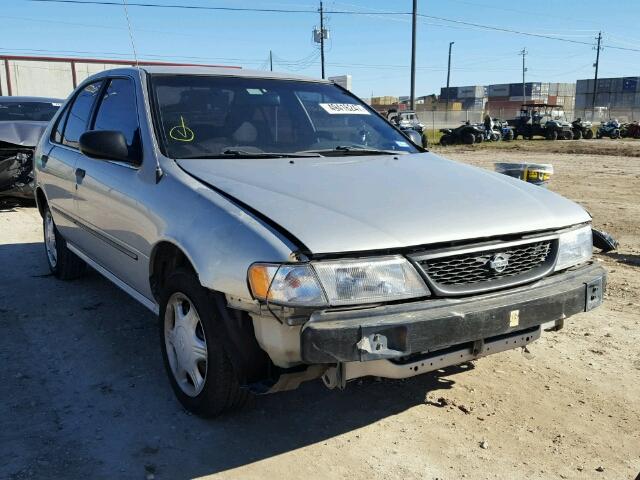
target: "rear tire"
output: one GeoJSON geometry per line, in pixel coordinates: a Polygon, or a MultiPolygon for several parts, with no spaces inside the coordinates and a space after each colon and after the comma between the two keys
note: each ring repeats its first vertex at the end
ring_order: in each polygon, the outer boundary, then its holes
{"type": "Polygon", "coordinates": [[[469,145],[473,144],[476,142],[476,138],[474,134],[470,132],[467,132],[463,133],[461,138],[463,143],[469,145]]]}
{"type": "Polygon", "coordinates": [[[587,139],[593,139],[594,135],[594,134],[593,130],[589,129],[584,133],[584,138],[587,139]]]}
{"type": "Polygon", "coordinates": [[[75,255],[67,246],[66,240],[61,236],[53,220],[49,207],[45,204],[43,215],[44,246],[48,265],[51,272],[55,277],[64,280],[70,280],[75,279],[83,275],[86,270],[86,266],[85,262],[75,255]]]}
{"type": "Polygon", "coordinates": [[[578,140],[582,139],[583,135],[582,130],[578,129],[575,129],[573,133],[573,138],[574,140],[578,140]]]}
{"type": "Polygon", "coordinates": [[[574,136],[572,131],[566,131],[568,132],[563,132],[563,139],[566,140],[571,140],[575,137],[574,136]]]}
{"type": "Polygon", "coordinates": [[[515,136],[513,131],[511,129],[506,135],[504,139],[504,140],[509,141],[515,140],[515,136]]]}
{"type": "Polygon", "coordinates": [[[212,293],[201,285],[195,274],[186,270],[179,269],[169,275],[162,290],[160,300],[159,325],[160,341],[164,364],[174,393],[184,408],[197,415],[205,417],[213,417],[246,405],[252,397],[248,390],[241,388],[238,375],[225,348],[226,337],[212,293]]]}
{"type": "Polygon", "coordinates": [[[548,140],[554,141],[557,140],[558,136],[558,132],[555,130],[550,130],[546,132],[545,138],[548,140]]]}
{"type": "Polygon", "coordinates": [[[439,144],[442,146],[447,146],[453,144],[454,142],[453,138],[449,135],[443,135],[440,139],[439,144]]]}

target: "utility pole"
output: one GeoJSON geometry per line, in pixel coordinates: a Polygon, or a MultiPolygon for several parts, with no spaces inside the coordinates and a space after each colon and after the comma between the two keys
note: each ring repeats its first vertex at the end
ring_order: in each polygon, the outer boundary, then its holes
{"type": "Polygon", "coordinates": [[[321,60],[321,69],[322,79],[325,79],[325,64],[324,45],[325,33],[324,26],[323,3],[324,2],[320,1],[320,6],[319,10],[320,18],[320,38],[321,60]]]}
{"type": "Polygon", "coordinates": [[[270,67],[270,71],[273,71],[273,59],[272,52],[270,49],[269,55],[270,67]]]}
{"type": "Polygon", "coordinates": [[[526,103],[525,74],[527,70],[527,69],[525,65],[525,58],[528,53],[524,47],[523,50],[518,54],[522,55],[522,86],[523,100],[523,104],[526,103]]]}
{"type": "Polygon", "coordinates": [[[445,117],[445,121],[447,118],[450,98],[450,94],[449,90],[450,86],[450,79],[451,63],[452,45],[456,42],[450,42],[449,44],[448,61],[447,80],[446,87],[446,96],[445,117]]]}
{"type": "Polygon", "coordinates": [[[596,49],[597,51],[596,58],[596,62],[592,65],[595,67],[594,86],[592,100],[592,110],[596,109],[595,108],[596,98],[598,83],[598,76],[599,60],[601,48],[601,44],[602,36],[601,31],[600,31],[597,38],[597,45],[596,49]]]}
{"type": "Polygon", "coordinates": [[[415,81],[416,59],[416,39],[417,17],[417,0],[413,0],[412,21],[412,39],[411,76],[410,99],[410,106],[411,110],[415,110],[415,81]]]}

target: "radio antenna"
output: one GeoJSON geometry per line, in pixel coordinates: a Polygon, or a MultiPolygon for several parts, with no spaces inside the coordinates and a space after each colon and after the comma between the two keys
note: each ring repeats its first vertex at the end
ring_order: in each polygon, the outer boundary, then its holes
{"type": "Polygon", "coordinates": [[[126,21],[127,21],[128,31],[132,48],[136,67],[139,67],[139,63],[135,44],[134,37],[131,24],[126,0],[122,0],[126,21]]]}
{"type": "MultiPolygon", "coordinates": [[[[139,61],[135,44],[134,36],[128,11],[127,0],[122,0],[125,16],[127,23],[128,31],[133,53],[136,68],[139,76],[141,87],[143,82],[142,74],[139,65],[139,61]]],[[[159,182],[163,175],[163,171],[160,165],[158,157],[155,149],[153,149],[156,162],[156,183],[159,182]]]]}

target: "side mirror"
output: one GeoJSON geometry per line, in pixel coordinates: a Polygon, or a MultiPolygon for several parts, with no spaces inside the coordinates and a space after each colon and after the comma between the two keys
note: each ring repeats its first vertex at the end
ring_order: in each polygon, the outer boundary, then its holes
{"type": "Polygon", "coordinates": [[[121,161],[134,164],[140,164],[139,155],[129,151],[125,137],[123,133],[118,131],[87,131],[80,136],[79,141],[80,151],[87,156],[98,159],[121,161]]]}
{"type": "Polygon", "coordinates": [[[413,129],[407,129],[403,131],[403,132],[407,138],[413,142],[415,144],[421,147],[423,143],[422,136],[420,133],[413,129]]]}

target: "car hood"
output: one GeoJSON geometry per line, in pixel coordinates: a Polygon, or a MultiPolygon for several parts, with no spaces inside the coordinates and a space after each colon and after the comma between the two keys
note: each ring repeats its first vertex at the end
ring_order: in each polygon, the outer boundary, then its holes
{"type": "Polygon", "coordinates": [[[0,121],[0,141],[27,147],[35,147],[38,143],[43,133],[47,127],[48,122],[34,121],[0,121]]]}
{"type": "Polygon", "coordinates": [[[332,253],[382,250],[551,229],[589,221],[590,217],[580,206],[546,189],[490,171],[444,159],[430,153],[423,154],[285,159],[176,160],[180,167],[195,177],[251,207],[295,236],[313,253],[332,253]]]}

